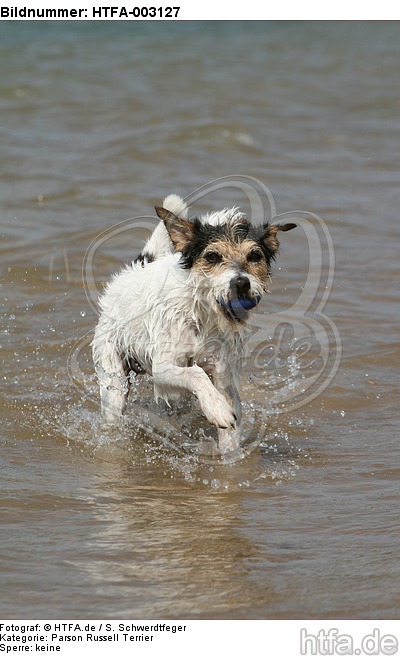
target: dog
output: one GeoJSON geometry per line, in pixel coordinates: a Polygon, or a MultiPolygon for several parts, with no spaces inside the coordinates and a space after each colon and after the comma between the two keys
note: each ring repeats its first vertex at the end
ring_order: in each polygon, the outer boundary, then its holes
{"type": "Polygon", "coordinates": [[[249,336],[248,320],[251,311],[269,291],[270,269],[279,247],[277,233],[295,228],[295,224],[265,224],[256,226],[236,207],[210,213],[200,217],[188,218],[189,207],[180,196],[171,193],[155,211],[161,220],[137,258],[111,279],[99,301],[101,311],[93,342],[93,356],[100,387],[102,411],[106,420],[113,422],[122,416],[126,407],[131,374],[150,374],[153,380],[155,400],[161,398],[168,402],[177,399],[185,392],[195,395],[208,422],[217,427],[219,452],[226,455],[240,447],[241,402],[239,392],[239,378],[246,342],[249,336]]]}

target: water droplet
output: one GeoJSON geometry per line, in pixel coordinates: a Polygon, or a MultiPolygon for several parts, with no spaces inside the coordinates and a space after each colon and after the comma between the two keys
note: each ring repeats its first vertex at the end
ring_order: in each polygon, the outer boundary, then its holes
{"type": "Polygon", "coordinates": [[[84,317],[86,316],[86,311],[82,310],[80,313],[81,316],[84,317]]]}

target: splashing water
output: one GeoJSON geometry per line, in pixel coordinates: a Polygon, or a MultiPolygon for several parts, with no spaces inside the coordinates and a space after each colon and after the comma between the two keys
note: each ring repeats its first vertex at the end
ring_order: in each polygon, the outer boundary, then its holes
{"type": "MultiPolygon", "coordinates": [[[[84,448],[95,457],[108,458],[117,456],[143,467],[155,468],[169,478],[183,478],[187,483],[218,493],[233,489],[269,483],[279,484],[293,478],[299,467],[298,460],[304,456],[303,451],[295,445],[295,438],[288,416],[280,416],[280,412],[274,406],[281,390],[277,391],[275,385],[269,386],[268,381],[262,386],[249,378],[243,385],[242,445],[240,451],[224,457],[218,454],[216,447],[216,430],[206,423],[193,398],[183,397],[169,406],[163,401],[158,403],[154,400],[152,382],[149,377],[132,374],[130,378],[131,389],[127,412],[118,424],[111,425],[104,422],[99,411],[97,381],[92,373],[85,377],[84,393],[60,413],[45,407],[39,414],[43,426],[52,426],[66,441],[84,448]]],[[[295,356],[291,356],[286,366],[291,375],[286,381],[286,386],[301,376],[295,356]]],[[[306,433],[308,423],[298,418],[295,432],[306,433]]]]}

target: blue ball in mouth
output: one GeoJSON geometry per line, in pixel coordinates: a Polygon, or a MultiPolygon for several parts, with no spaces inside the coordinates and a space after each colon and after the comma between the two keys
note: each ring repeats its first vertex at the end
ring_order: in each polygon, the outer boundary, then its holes
{"type": "Polygon", "coordinates": [[[223,299],[219,299],[218,302],[227,312],[235,317],[239,318],[245,316],[247,312],[253,308],[258,304],[261,299],[261,296],[257,296],[252,298],[240,298],[232,299],[228,301],[224,301],[223,299]]]}

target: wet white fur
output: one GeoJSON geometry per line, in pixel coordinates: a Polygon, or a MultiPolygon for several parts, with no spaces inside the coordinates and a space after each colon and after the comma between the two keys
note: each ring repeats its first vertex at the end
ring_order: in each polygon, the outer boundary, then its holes
{"type": "MultiPolygon", "coordinates": [[[[238,391],[241,362],[248,332],[244,324],[234,324],[225,317],[216,301],[217,297],[228,295],[229,283],[234,271],[218,276],[205,276],[179,267],[180,254],[174,252],[166,229],[161,221],[141,253],[157,259],[143,267],[140,263],[127,266],[112,278],[99,301],[101,313],[93,342],[93,356],[99,380],[103,414],[107,420],[113,421],[122,415],[125,409],[129,386],[122,359],[124,354],[131,356],[153,377],[155,399],[161,397],[167,401],[178,398],[182,392],[189,392],[196,396],[208,421],[218,427],[218,443],[221,452],[228,452],[238,448],[241,405],[238,391]]],[[[203,223],[224,223],[238,218],[239,212],[234,207],[202,217],[203,223]]],[[[163,206],[183,219],[189,209],[181,198],[172,194],[164,200],[163,206]]],[[[262,287],[255,278],[249,276],[253,296],[262,295],[262,287]]]]}

